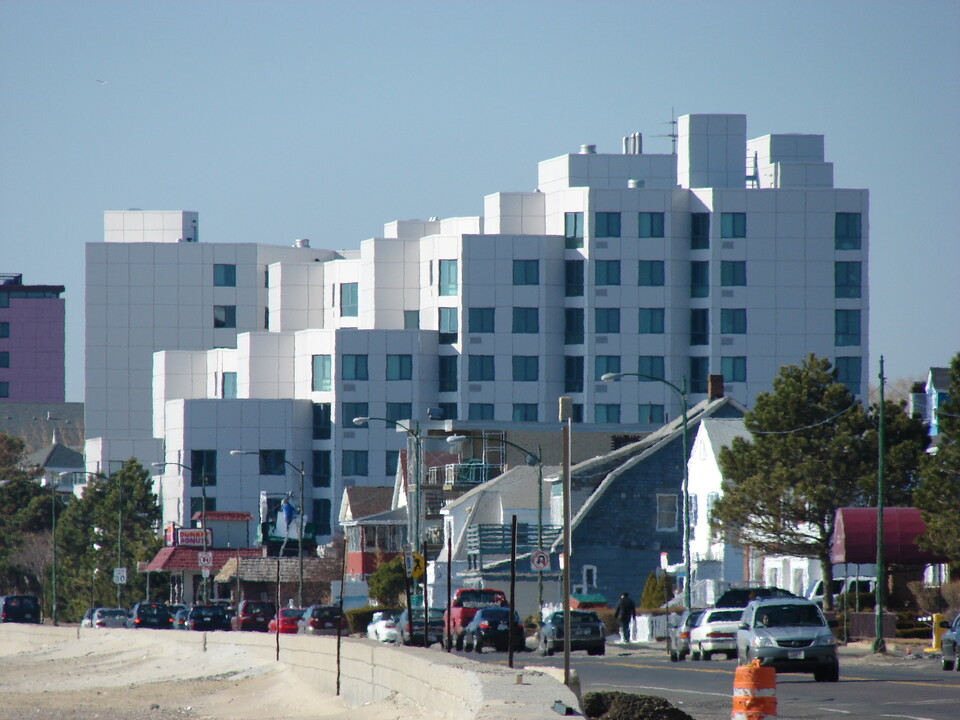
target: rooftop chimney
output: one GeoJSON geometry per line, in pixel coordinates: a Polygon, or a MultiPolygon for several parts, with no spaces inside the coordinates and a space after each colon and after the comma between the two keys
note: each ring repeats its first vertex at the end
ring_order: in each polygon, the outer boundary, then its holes
{"type": "Polygon", "coordinates": [[[710,374],[708,377],[708,400],[714,400],[719,399],[724,397],[724,377],[720,374],[710,374]]]}

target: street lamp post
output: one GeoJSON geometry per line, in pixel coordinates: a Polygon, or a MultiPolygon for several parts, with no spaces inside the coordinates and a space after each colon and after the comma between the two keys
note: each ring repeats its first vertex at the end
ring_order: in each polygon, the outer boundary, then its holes
{"type": "MultiPolygon", "coordinates": [[[[206,508],[207,508],[206,483],[207,476],[205,468],[201,473],[201,489],[202,497],[201,514],[202,536],[202,550],[205,554],[208,550],[207,541],[206,508]]],[[[193,474],[193,468],[178,462],[158,462],[151,465],[164,471],[166,465],[173,465],[181,468],[193,474]]],[[[208,604],[209,598],[208,583],[209,577],[203,577],[202,588],[202,600],[204,605],[208,604]]]]}
{"type": "Polygon", "coordinates": [[[662,383],[677,393],[681,401],[682,419],[682,472],[683,532],[684,584],[684,605],[686,609],[691,609],[691,567],[690,544],[690,508],[688,466],[687,407],[687,381],[686,376],[682,377],[680,387],[662,378],[640,373],[623,372],[621,373],[607,373],[601,376],[601,380],[605,382],[617,381],[624,377],[631,376],[643,380],[650,380],[662,383]]]}

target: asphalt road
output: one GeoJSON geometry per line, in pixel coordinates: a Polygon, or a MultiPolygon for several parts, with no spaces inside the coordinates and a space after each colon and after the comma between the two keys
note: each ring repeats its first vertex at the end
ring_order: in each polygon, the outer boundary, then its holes
{"type": "MultiPolygon", "coordinates": [[[[937,659],[929,657],[882,657],[841,649],[841,678],[839,683],[817,683],[808,675],[779,674],[777,680],[778,717],[799,720],[834,718],[849,720],[872,720],[876,718],[900,718],[906,720],[957,720],[960,716],[960,672],[943,672],[937,659]]],[[[731,697],[736,661],[717,659],[706,662],[671,663],[662,649],[649,647],[627,649],[610,644],[604,657],[590,657],[581,652],[571,654],[571,665],[579,674],[583,692],[594,690],[617,690],[664,697],[697,720],[729,720],[732,702],[731,697]]],[[[515,654],[514,667],[545,665],[563,667],[562,655],[546,658],[530,652],[515,654]]],[[[470,657],[488,662],[506,663],[506,654],[487,650],[481,655],[470,653],[470,657]]]]}

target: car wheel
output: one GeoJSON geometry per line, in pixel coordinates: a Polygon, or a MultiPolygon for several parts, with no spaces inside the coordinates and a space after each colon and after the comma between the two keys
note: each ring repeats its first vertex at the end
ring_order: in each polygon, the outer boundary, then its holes
{"type": "Polygon", "coordinates": [[[673,651],[669,651],[669,655],[670,661],[675,663],[679,661],[679,657],[677,653],[673,651]]]}
{"type": "Polygon", "coordinates": [[[680,652],[678,654],[678,661],[681,662],[685,661],[687,654],[688,653],[680,652]]]}
{"type": "Polygon", "coordinates": [[[731,651],[726,653],[726,656],[727,660],[732,660],[737,658],[737,652],[735,651],[731,651]]]}
{"type": "Polygon", "coordinates": [[[482,653],[482,644],[478,637],[477,639],[474,640],[473,645],[473,651],[477,653],[482,653]]]}
{"type": "Polygon", "coordinates": [[[601,646],[600,646],[597,653],[598,655],[603,656],[605,655],[605,644],[601,646]]]}
{"type": "Polygon", "coordinates": [[[943,657],[942,660],[942,671],[950,671],[954,669],[954,660],[943,657]]]}
{"type": "Polygon", "coordinates": [[[694,661],[700,661],[701,657],[700,652],[692,652],[691,655],[691,660],[694,661]]]}
{"type": "Polygon", "coordinates": [[[712,651],[704,651],[701,645],[700,650],[700,656],[703,661],[707,661],[711,660],[712,656],[712,651]]]}
{"type": "Polygon", "coordinates": [[[463,651],[464,647],[464,638],[463,634],[457,634],[455,641],[455,649],[458,651],[463,651]]]}

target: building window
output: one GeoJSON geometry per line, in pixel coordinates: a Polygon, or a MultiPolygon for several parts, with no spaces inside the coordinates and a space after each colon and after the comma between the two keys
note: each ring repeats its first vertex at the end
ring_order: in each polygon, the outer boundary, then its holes
{"type": "Polygon", "coordinates": [[[236,306],[232,305],[216,305],[213,307],[214,321],[214,328],[236,328],[236,306]]]}
{"type": "Polygon", "coordinates": [[[513,314],[512,332],[522,334],[534,334],[539,332],[539,325],[538,308],[513,307],[513,314]]]}
{"type": "Polygon", "coordinates": [[[861,343],[861,316],[859,310],[835,310],[835,346],[859,346],[861,343]]]}
{"type": "Polygon", "coordinates": [[[837,381],[845,385],[850,392],[855,396],[860,394],[861,388],[861,384],[862,362],[860,357],[836,357],[835,364],[837,375],[837,381]]]}
{"type": "Polygon", "coordinates": [[[313,439],[330,439],[332,434],[332,403],[313,403],[313,431],[312,435],[313,439]]]}
{"type": "Polygon", "coordinates": [[[599,334],[615,334],[620,332],[620,312],[619,308],[595,308],[595,332],[599,334]]]}
{"type": "Polygon", "coordinates": [[[721,286],[727,287],[740,286],[746,286],[746,261],[721,261],[721,286]]]}
{"type": "Polygon", "coordinates": [[[639,212],[639,238],[660,238],[664,237],[664,212],[639,212]]]}
{"type": "Polygon", "coordinates": [[[236,265],[232,264],[213,264],[213,285],[219,287],[236,287],[236,265]]]}
{"type": "Polygon", "coordinates": [[[332,359],[330,355],[312,355],[312,391],[329,391],[332,387],[332,359]]]}
{"type": "Polygon", "coordinates": [[[399,461],[400,451],[396,450],[386,450],[385,455],[385,475],[389,477],[395,477],[399,466],[399,461]]]}
{"type": "Polygon", "coordinates": [[[5,381],[0,381],[0,398],[9,398],[9,382],[5,381]]]}
{"type": "Polygon", "coordinates": [[[191,450],[191,486],[198,487],[205,485],[208,486],[215,486],[217,482],[217,459],[215,450],[191,450]]]}
{"type": "Polygon", "coordinates": [[[470,308],[468,312],[469,333],[495,333],[495,308],[489,307],[483,308],[470,308]]]}
{"type": "Polygon", "coordinates": [[[704,261],[694,261],[690,263],[690,275],[691,279],[690,286],[690,297],[695,298],[701,298],[708,297],[709,293],[709,263],[704,261]]]}
{"type": "Polygon", "coordinates": [[[640,377],[637,381],[644,382],[654,382],[649,378],[654,378],[662,380],[665,379],[665,362],[663,356],[638,356],[638,374],[646,377],[640,377]]]}
{"type": "Polygon", "coordinates": [[[313,458],[312,473],[312,483],[313,487],[330,487],[332,475],[332,454],[330,450],[314,450],[312,453],[313,458]]]}
{"type": "Polygon", "coordinates": [[[539,285],[539,260],[515,260],[513,262],[513,285],[539,285]]]}
{"type": "Polygon", "coordinates": [[[439,402],[437,405],[441,412],[441,420],[454,420],[458,419],[458,404],[455,402],[439,402]]]}
{"type": "Polygon", "coordinates": [[[539,381],[539,356],[513,356],[512,361],[513,377],[513,381],[518,382],[539,381]]]}
{"type": "Polygon", "coordinates": [[[603,375],[610,373],[621,373],[621,360],[620,356],[613,356],[599,355],[595,357],[595,381],[601,381],[603,375]]]}
{"type": "Polygon", "coordinates": [[[721,213],[721,238],[746,238],[746,214],[741,212],[735,212],[733,213],[721,213]]]}
{"type": "Polygon", "coordinates": [[[620,404],[595,404],[595,415],[594,422],[599,423],[620,423],[620,404]]]}
{"type": "Polygon", "coordinates": [[[584,260],[567,260],[565,263],[565,297],[579,297],[584,295],[584,260]]]}
{"type": "Polygon", "coordinates": [[[566,356],[564,360],[565,364],[564,385],[564,392],[579,393],[583,392],[584,384],[584,356],[566,356]]]}
{"type": "Polygon", "coordinates": [[[518,422],[538,422],[538,405],[533,403],[514,403],[512,407],[512,413],[513,421],[518,422]]]}
{"type": "Polygon", "coordinates": [[[565,247],[569,249],[583,248],[583,240],[584,234],[583,229],[583,212],[567,212],[565,215],[565,247]]]}
{"type": "Polygon", "coordinates": [[[709,328],[709,323],[708,310],[704,309],[696,309],[691,310],[690,321],[690,345],[704,345],[708,344],[709,328]]]}
{"type": "Polygon", "coordinates": [[[332,534],[332,522],[331,518],[332,500],[323,498],[318,498],[313,500],[313,517],[314,535],[326,536],[332,534]]]}
{"type": "Polygon", "coordinates": [[[261,449],[259,452],[259,475],[284,475],[286,462],[285,454],[285,450],[279,449],[261,449]]]}
{"type": "Polygon", "coordinates": [[[571,411],[571,421],[574,423],[583,423],[584,411],[584,405],[581,403],[573,403],[571,411]]]}
{"type": "Polygon", "coordinates": [[[490,355],[470,355],[468,362],[468,380],[472,382],[495,381],[495,363],[494,356],[490,355]]]}
{"type": "Polygon", "coordinates": [[[641,334],[663,334],[665,331],[665,312],[664,308],[640,308],[639,313],[638,332],[641,334]]]}
{"type": "Polygon", "coordinates": [[[490,403],[470,403],[468,409],[468,420],[494,420],[494,404],[490,403]]]}
{"type": "Polygon", "coordinates": [[[673,494],[657,494],[657,531],[676,531],[677,527],[678,503],[677,495],[673,494]]]}
{"type": "Polygon", "coordinates": [[[9,330],[10,326],[9,322],[0,322],[0,338],[9,338],[9,330]]]}
{"type": "Polygon", "coordinates": [[[420,329],[419,314],[419,310],[404,310],[403,313],[404,325],[404,329],[409,330],[420,329]]]}
{"type": "Polygon", "coordinates": [[[365,381],[369,379],[368,374],[368,356],[365,354],[344,354],[341,361],[342,369],[342,379],[346,381],[365,381]]]}
{"type": "Polygon", "coordinates": [[[458,382],[457,361],[457,355],[451,356],[440,356],[438,359],[438,368],[439,392],[449,392],[456,391],[458,382]]]}
{"type": "Polygon", "coordinates": [[[340,422],[342,426],[354,428],[354,427],[367,428],[368,424],[354,425],[354,418],[369,417],[369,406],[367,402],[343,402],[341,406],[341,415],[340,422]]]}
{"type": "Polygon", "coordinates": [[[861,298],[861,262],[835,262],[835,298],[861,298]]]}
{"type": "Polygon", "coordinates": [[[746,357],[740,356],[732,357],[721,357],[721,372],[726,382],[746,382],[746,357]]]}
{"type": "Polygon", "coordinates": [[[709,225],[710,213],[691,213],[691,229],[690,233],[691,241],[691,249],[709,249],[709,225]]]}
{"type": "Polygon", "coordinates": [[[573,344],[583,344],[584,340],[584,310],[581,308],[565,308],[565,320],[564,343],[568,345],[573,344]]]}
{"type": "Polygon", "coordinates": [[[269,325],[270,311],[269,307],[264,307],[263,322],[263,327],[265,330],[269,330],[269,325]]]}
{"type": "Polygon", "coordinates": [[[216,498],[199,496],[201,497],[190,497],[190,514],[191,520],[197,513],[212,512],[216,512],[216,498]]]}
{"type": "Polygon", "coordinates": [[[706,393],[709,365],[709,358],[703,357],[690,357],[689,390],[692,393],[706,393]]]}
{"type": "Polygon", "coordinates": [[[342,474],[345,476],[368,476],[368,452],[363,450],[342,450],[342,474]]]}
{"type": "Polygon", "coordinates": [[[859,250],[861,246],[861,213],[835,213],[835,250],[859,250]]]}
{"type": "Polygon", "coordinates": [[[747,330],[747,313],[746,309],[721,309],[720,314],[721,334],[746,334],[747,330]]]}
{"type": "Polygon", "coordinates": [[[224,399],[235,399],[238,395],[238,378],[236,372],[223,372],[221,379],[221,397],[224,399]]]}
{"type": "Polygon", "coordinates": [[[439,344],[453,344],[457,342],[458,336],[458,325],[457,308],[453,307],[442,307],[438,309],[438,318],[439,344]]]}
{"type": "Polygon", "coordinates": [[[665,283],[665,267],[663,261],[650,261],[640,260],[638,266],[638,285],[649,287],[662,287],[665,283]]]}
{"type": "Polygon", "coordinates": [[[655,424],[663,424],[665,420],[664,406],[661,404],[640,404],[638,407],[638,420],[640,423],[655,424]]]}
{"type": "Polygon", "coordinates": [[[358,283],[344,283],[340,285],[340,313],[341,317],[358,317],[358,283]]]}
{"type": "Polygon", "coordinates": [[[4,292],[0,292],[0,308],[9,308],[9,303],[10,297],[9,293],[4,292]]]}
{"type": "Polygon", "coordinates": [[[399,421],[412,419],[412,403],[406,402],[387,402],[385,416],[387,420],[394,421],[399,421]]]}
{"type": "Polygon", "coordinates": [[[9,351],[0,351],[0,368],[10,368],[10,355],[9,351]]]}
{"type": "Polygon", "coordinates": [[[597,212],[595,215],[595,237],[600,238],[614,237],[616,238],[621,237],[621,214],[618,212],[597,212]]]}
{"type": "Polygon", "coordinates": [[[621,280],[620,265],[620,260],[599,260],[595,262],[595,284],[598,286],[613,286],[620,285],[621,280]]]}
{"type": "Polygon", "coordinates": [[[406,354],[388,354],[386,357],[386,381],[393,381],[412,380],[412,355],[406,354]]]}
{"type": "Polygon", "coordinates": [[[456,296],[458,292],[458,260],[444,260],[442,259],[438,261],[439,296],[456,296]]]}

